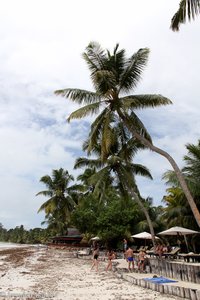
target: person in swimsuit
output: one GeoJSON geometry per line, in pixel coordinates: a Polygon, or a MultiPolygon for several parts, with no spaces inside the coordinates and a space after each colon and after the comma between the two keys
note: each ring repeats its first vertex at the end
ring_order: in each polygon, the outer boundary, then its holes
{"type": "Polygon", "coordinates": [[[93,255],[93,261],[91,269],[92,270],[95,266],[96,270],[97,271],[98,271],[98,267],[99,261],[98,262],[99,253],[99,249],[98,245],[96,245],[94,246],[93,255]]]}
{"type": "Polygon", "coordinates": [[[129,247],[126,252],[125,255],[126,253],[126,257],[128,264],[128,270],[131,271],[131,269],[134,270],[134,254],[133,250],[129,247]]]}
{"type": "Polygon", "coordinates": [[[138,270],[142,272],[144,272],[144,263],[146,255],[145,251],[141,250],[138,255],[138,270]]]}
{"type": "Polygon", "coordinates": [[[111,270],[112,270],[112,260],[115,259],[115,254],[113,250],[109,250],[107,253],[108,263],[106,269],[106,271],[111,270]]]}

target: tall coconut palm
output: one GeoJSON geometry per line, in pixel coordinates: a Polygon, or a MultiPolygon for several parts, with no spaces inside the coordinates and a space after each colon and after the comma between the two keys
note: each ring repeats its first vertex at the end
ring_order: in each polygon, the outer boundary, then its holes
{"type": "Polygon", "coordinates": [[[168,99],[160,95],[124,95],[136,87],[141,77],[142,72],[147,63],[149,51],[148,48],[140,49],[128,59],[125,55],[125,49],[118,50],[119,45],[117,44],[112,54],[108,50],[104,51],[97,42],[91,42],[86,49],[83,56],[91,72],[91,77],[95,91],[91,91],[69,88],[61,90],[55,91],[56,94],[70,99],[80,104],[87,104],[73,113],[69,116],[68,121],[74,118],[82,118],[89,114],[98,113],[102,107],[102,110],[93,124],[93,129],[94,135],[101,136],[102,142],[102,159],[106,157],[105,153],[108,152],[112,144],[112,137],[113,139],[112,129],[119,120],[123,121],[125,125],[134,137],[149,149],[165,157],[173,167],[181,186],[186,196],[195,218],[200,228],[200,214],[179,168],[173,158],[165,151],[155,146],[152,141],[144,125],[137,115],[135,110],[151,107],[151,108],[162,105],[167,105],[173,103],[168,99]]]}
{"type": "Polygon", "coordinates": [[[38,211],[38,212],[43,211],[45,212],[45,221],[51,228],[51,223],[55,228],[56,226],[62,231],[61,233],[67,230],[67,226],[70,220],[70,215],[73,210],[75,206],[75,203],[71,195],[74,188],[68,184],[73,180],[74,180],[73,176],[69,174],[69,172],[61,168],[58,170],[52,170],[52,176],[46,175],[41,177],[40,181],[46,185],[47,189],[39,192],[35,195],[42,195],[50,198],[42,204],[38,211]]]}
{"type": "Polygon", "coordinates": [[[174,31],[179,31],[180,25],[187,22],[187,18],[190,22],[192,19],[196,19],[194,18],[199,15],[200,11],[200,0],[181,0],[179,5],[179,9],[177,11],[174,15],[171,21],[171,29],[174,31]]]}

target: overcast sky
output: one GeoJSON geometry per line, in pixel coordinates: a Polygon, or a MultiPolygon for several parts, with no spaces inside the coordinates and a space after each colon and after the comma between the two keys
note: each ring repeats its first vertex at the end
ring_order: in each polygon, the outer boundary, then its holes
{"type": "MultiPolygon", "coordinates": [[[[76,176],[80,171],[75,173],[73,169],[74,161],[81,153],[82,144],[88,132],[88,120],[66,123],[66,118],[76,107],[73,103],[53,94],[54,90],[69,87],[92,89],[87,67],[81,55],[90,41],[97,41],[105,48],[112,51],[116,43],[126,50],[128,57],[142,47],[148,47],[151,51],[148,64],[143,74],[143,79],[138,86],[136,93],[159,93],[173,100],[173,105],[156,109],[149,109],[138,113],[153,137],[154,143],[169,152],[181,167],[183,166],[182,157],[186,154],[185,143],[198,143],[200,128],[200,92],[199,88],[200,44],[199,37],[200,17],[194,22],[182,25],[179,33],[175,33],[170,30],[170,19],[178,8],[179,0],[127,0],[123,1],[109,0],[94,1],[90,0],[75,0],[71,1],[61,0],[25,0],[1,1],[0,20],[0,177],[0,222],[8,229],[22,224],[27,228],[39,227],[44,218],[44,213],[37,213],[38,208],[46,199],[34,195],[45,188],[39,181],[42,176],[47,174],[51,175],[53,169],[64,168],[76,176]]],[[[153,197],[155,206],[160,204],[166,188],[160,176],[170,167],[166,160],[151,152],[146,151],[136,156],[135,162],[144,163],[151,171],[155,181],[137,179],[141,194],[145,197],[153,197]]]]}

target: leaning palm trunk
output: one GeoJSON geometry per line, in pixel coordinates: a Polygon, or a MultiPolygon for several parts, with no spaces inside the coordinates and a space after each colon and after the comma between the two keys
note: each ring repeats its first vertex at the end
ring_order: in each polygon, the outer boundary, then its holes
{"type": "Polygon", "coordinates": [[[124,114],[120,111],[118,111],[120,117],[124,122],[126,126],[137,140],[138,140],[144,145],[154,152],[155,152],[166,158],[172,166],[181,186],[189,204],[194,216],[197,223],[200,228],[200,214],[196,204],[193,198],[189,189],[182,173],[178,166],[172,157],[165,151],[153,145],[153,143],[148,140],[143,136],[138,133],[136,129],[132,126],[131,125],[129,121],[124,114]]]}

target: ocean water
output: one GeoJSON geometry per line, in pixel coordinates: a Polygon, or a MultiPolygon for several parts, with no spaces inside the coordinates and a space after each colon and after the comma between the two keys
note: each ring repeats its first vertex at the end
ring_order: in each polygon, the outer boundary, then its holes
{"type": "Polygon", "coordinates": [[[13,243],[4,242],[0,242],[0,249],[5,248],[14,248],[22,246],[21,244],[13,243]]]}

